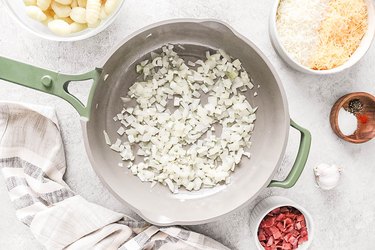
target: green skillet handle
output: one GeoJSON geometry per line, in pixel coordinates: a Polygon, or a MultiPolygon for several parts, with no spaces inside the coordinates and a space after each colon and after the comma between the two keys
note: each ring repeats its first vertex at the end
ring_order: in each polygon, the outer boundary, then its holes
{"type": "Polygon", "coordinates": [[[285,180],[281,181],[277,181],[273,180],[269,185],[269,187],[289,188],[293,187],[299,178],[304,168],[307,161],[310,150],[311,144],[311,135],[309,131],[297,125],[292,119],[289,124],[294,128],[300,131],[301,135],[300,144],[297,156],[293,166],[290,172],[285,180]]]}
{"type": "Polygon", "coordinates": [[[94,92],[102,71],[101,69],[96,69],[86,73],[77,75],[72,75],[62,74],[23,63],[6,58],[0,56],[0,79],[15,83],[27,87],[60,97],[68,102],[77,110],[81,117],[89,119],[91,105],[94,92]],[[93,84],[89,94],[88,101],[86,106],[77,98],[68,92],[68,86],[71,81],[79,81],[88,80],[93,78],[93,84]]]}

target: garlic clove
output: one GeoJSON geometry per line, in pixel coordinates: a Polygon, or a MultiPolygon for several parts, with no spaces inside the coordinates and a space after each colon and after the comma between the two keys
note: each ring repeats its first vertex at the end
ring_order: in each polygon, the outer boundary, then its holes
{"type": "Polygon", "coordinates": [[[337,185],[339,181],[342,170],[343,169],[335,165],[330,165],[323,163],[315,167],[314,168],[314,172],[316,179],[316,181],[319,187],[324,190],[330,190],[337,186],[337,185]]]}

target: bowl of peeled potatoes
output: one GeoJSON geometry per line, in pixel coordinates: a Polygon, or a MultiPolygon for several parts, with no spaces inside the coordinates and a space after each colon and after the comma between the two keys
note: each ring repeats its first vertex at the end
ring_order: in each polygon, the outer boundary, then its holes
{"type": "Polygon", "coordinates": [[[24,28],[38,36],[49,40],[62,41],[76,41],[85,39],[94,36],[108,27],[115,19],[118,15],[123,5],[124,0],[25,0],[21,1],[3,0],[5,6],[11,14],[24,28]]]}

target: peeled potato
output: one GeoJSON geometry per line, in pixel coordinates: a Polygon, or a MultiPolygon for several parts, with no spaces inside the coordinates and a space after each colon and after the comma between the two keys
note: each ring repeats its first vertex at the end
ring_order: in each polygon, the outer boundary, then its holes
{"type": "Polygon", "coordinates": [[[48,23],[54,20],[54,17],[50,15],[46,15],[47,19],[46,17],[46,21],[45,19],[42,23],[46,25],[48,25],[48,23]]]}
{"type": "Polygon", "coordinates": [[[40,9],[44,11],[45,10],[46,10],[50,7],[51,1],[52,0],[37,0],[37,5],[40,9]]]}
{"type": "Polygon", "coordinates": [[[77,0],[78,6],[80,7],[84,7],[85,8],[87,4],[87,0],[77,0]]]}
{"type": "Polygon", "coordinates": [[[70,14],[71,19],[78,23],[86,23],[86,9],[81,7],[77,7],[73,8],[70,14]]]}
{"type": "Polygon", "coordinates": [[[48,28],[53,32],[58,35],[65,36],[70,34],[71,32],[70,25],[66,22],[64,20],[58,19],[56,20],[54,20],[48,23],[48,28]]]}
{"type": "Polygon", "coordinates": [[[78,7],[78,3],[77,0],[73,0],[71,4],[71,6],[72,8],[77,7],[78,7]]]}
{"type": "Polygon", "coordinates": [[[53,3],[52,1],[51,7],[52,9],[58,17],[69,17],[71,12],[71,7],[66,5],[63,5],[54,1],[53,3]]]}
{"type": "Polygon", "coordinates": [[[101,1],[99,0],[89,0],[87,1],[86,12],[86,22],[92,25],[96,24],[98,22],[100,15],[101,5],[101,1]]]}
{"type": "Polygon", "coordinates": [[[100,19],[103,20],[107,18],[108,16],[108,14],[106,13],[104,5],[101,6],[100,15],[100,19]]]}
{"type": "Polygon", "coordinates": [[[32,5],[30,6],[36,6],[37,4],[37,0],[23,0],[25,5],[28,6],[32,5]]]}
{"type": "Polygon", "coordinates": [[[61,18],[59,19],[63,20],[69,24],[70,24],[74,23],[74,19],[73,21],[70,17],[64,17],[66,18],[61,18]]]}
{"type": "Polygon", "coordinates": [[[72,4],[72,0],[54,0],[54,1],[63,5],[68,5],[72,4]]]}
{"type": "Polygon", "coordinates": [[[87,28],[87,24],[83,24],[75,22],[74,22],[70,24],[71,32],[72,33],[80,32],[81,31],[87,28]]]}
{"type": "Polygon", "coordinates": [[[101,20],[99,19],[94,23],[88,23],[88,27],[90,28],[94,28],[98,27],[101,22],[101,20]]]}
{"type": "Polygon", "coordinates": [[[117,7],[120,2],[119,0],[107,0],[104,6],[105,6],[105,10],[108,15],[112,13],[117,7]]]}
{"type": "Polygon", "coordinates": [[[47,19],[47,17],[39,7],[35,6],[27,6],[26,8],[26,12],[28,16],[36,20],[41,22],[47,19]]]}

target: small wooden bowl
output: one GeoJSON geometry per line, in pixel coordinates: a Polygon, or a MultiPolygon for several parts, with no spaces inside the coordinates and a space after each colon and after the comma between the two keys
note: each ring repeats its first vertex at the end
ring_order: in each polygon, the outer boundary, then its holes
{"type": "Polygon", "coordinates": [[[353,143],[363,143],[369,141],[375,137],[375,98],[373,95],[363,92],[354,92],[346,95],[337,100],[331,110],[330,117],[330,123],[332,128],[336,135],[346,141],[353,143]],[[347,109],[350,101],[354,99],[359,99],[363,105],[363,109],[359,113],[368,117],[368,121],[365,123],[358,122],[358,126],[356,131],[351,135],[347,136],[342,133],[339,127],[338,122],[338,115],[341,108],[347,109]]]}

